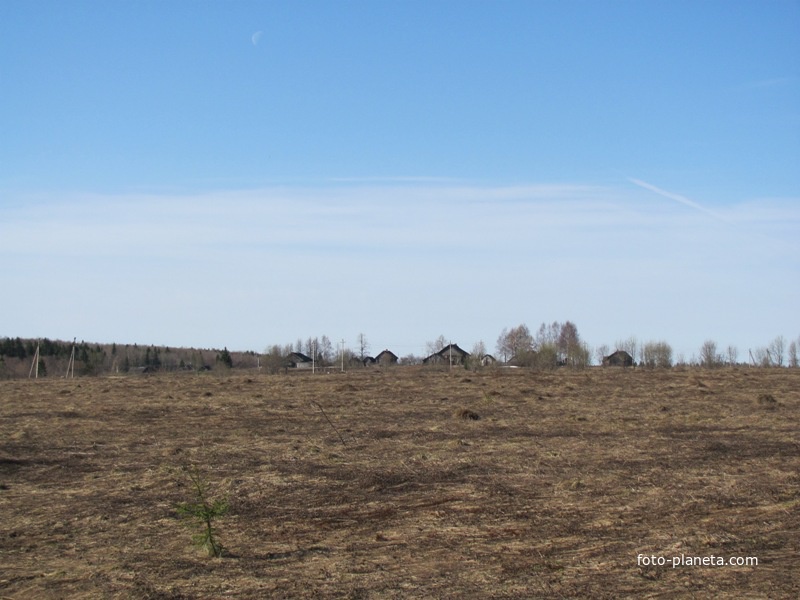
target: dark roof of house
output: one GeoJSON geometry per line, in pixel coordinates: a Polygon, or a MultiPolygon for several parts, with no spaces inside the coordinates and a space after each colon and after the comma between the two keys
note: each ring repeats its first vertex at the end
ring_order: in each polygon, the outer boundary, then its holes
{"type": "Polygon", "coordinates": [[[469,356],[469,353],[462,349],[456,344],[449,344],[439,351],[422,360],[425,363],[436,357],[443,360],[448,360],[451,354],[456,358],[469,356]]]}
{"type": "Polygon", "coordinates": [[[312,358],[307,356],[302,353],[298,352],[293,352],[289,354],[288,358],[293,360],[296,362],[313,362],[312,358]]]}
{"type": "Polygon", "coordinates": [[[460,354],[466,356],[470,354],[462,349],[456,344],[451,343],[446,346],[441,350],[434,354],[444,357],[449,354],[451,349],[454,354],[460,354]]]}
{"type": "Polygon", "coordinates": [[[633,357],[627,352],[623,350],[618,350],[610,355],[603,358],[602,363],[604,365],[618,365],[620,364],[624,366],[633,365],[634,363],[633,357]]]}
{"type": "Polygon", "coordinates": [[[375,357],[377,361],[378,360],[379,360],[384,356],[392,357],[396,359],[398,358],[396,354],[387,349],[386,349],[382,351],[375,357]]]}

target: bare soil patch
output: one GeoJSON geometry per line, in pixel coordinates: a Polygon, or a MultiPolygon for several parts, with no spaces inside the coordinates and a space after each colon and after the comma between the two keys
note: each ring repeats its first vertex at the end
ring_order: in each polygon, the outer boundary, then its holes
{"type": "Polygon", "coordinates": [[[610,598],[633,597],[800,598],[800,369],[636,370],[441,372],[410,367],[327,375],[192,374],[0,382],[0,597],[5,598],[445,598],[610,598]],[[218,522],[218,536],[228,553],[212,560],[191,545],[191,534],[177,516],[176,505],[192,499],[188,481],[180,477],[180,468],[193,465],[203,470],[217,496],[229,499],[231,512],[218,522]],[[758,566],[657,567],[637,565],[637,556],[757,557],[758,566]]]}

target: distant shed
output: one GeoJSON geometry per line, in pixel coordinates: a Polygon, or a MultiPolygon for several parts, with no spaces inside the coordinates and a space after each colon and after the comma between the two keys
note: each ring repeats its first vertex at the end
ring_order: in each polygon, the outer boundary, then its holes
{"type": "Polygon", "coordinates": [[[284,365],[288,368],[298,368],[296,369],[312,368],[313,359],[299,352],[292,352],[287,358],[284,365]]]}
{"type": "Polygon", "coordinates": [[[457,365],[463,365],[470,354],[455,344],[449,344],[439,351],[422,360],[424,364],[434,364],[457,365]]]}
{"type": "Polygon", "coordinates": [[[382,366],[386,366],[397,365],[399,357],[392,352],[387,349],[385,349],[376,356],[375,360],[378,364],[382,366]]]}
{"type": "Polygon", "coordinates": [[[633,366],[634,362],[632,357],[628,352],[621,350],[617,350],[612,354],[603,358],[602,365],[605,367],[611,366],[624,367],[628,367],[633,366]]]}

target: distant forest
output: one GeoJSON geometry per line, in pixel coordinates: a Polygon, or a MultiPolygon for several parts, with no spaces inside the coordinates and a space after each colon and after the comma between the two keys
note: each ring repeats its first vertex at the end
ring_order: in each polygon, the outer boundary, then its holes
{"type": "Polygon", "coordinates": [[[45,338],[39,340],[18,338],[0,338],[0,378],[10,378],[34,376],[43,377],[65,377],[69,367],[71,376],[85,376],[120,373],[142,373],[160,371],[206,371],[216,369],[229,369],[235,366],[242,368],[258,368],[260,359],[255,352],[230,352],[225,348],[221,350],[212,349],[174,348],[163,346],[146,346],[135,344],[91,344],[84,341],[78,342],[55,341],[45,338]],[[38,345],[38,368],[35,360],[38,345]]]}

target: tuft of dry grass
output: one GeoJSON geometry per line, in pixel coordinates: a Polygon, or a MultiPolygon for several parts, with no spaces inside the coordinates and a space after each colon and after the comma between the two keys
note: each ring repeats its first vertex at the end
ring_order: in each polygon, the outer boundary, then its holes
{"type": "Polygon", "coordinates": [[[759,405],[765,408],[770,409],[776,409],[779,405],[775,398],[772,394],[763,393],[759,395],[757,401],[759,405]]]}
{"type": "Polygon", "coordinates": [[[4,517],[0,550],[0,598],[183,598],[234,597],[395,598],[751,597],[794,598],[800,591],[800,369],[781,369],[524,371],[453,372],[400,368],[327,375],[180,374],[142,377],[0,382],[0,508],[4,517]],[[231,510],[218,525],[227,549],[223,560],[208,561],[195,553],[174,508],[188,492],[172,475],[176,466],[200,463],[231,510]],[[637,565],[638,554],[662,556],[755,556],[759,566],[665,568],[637,565]]]}
{"type": "Polygon", "coordinates": [[[472,410],[466,409],[460,409],[456,414],[458,418],[465,420],[471,420],[476,421],[481,419],[480,415],[472,410]]]}

